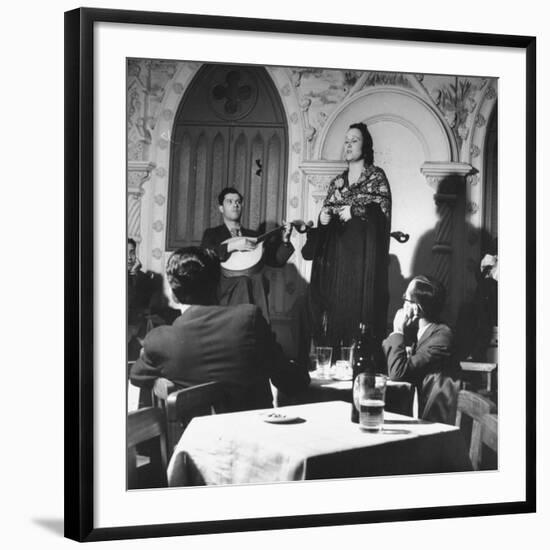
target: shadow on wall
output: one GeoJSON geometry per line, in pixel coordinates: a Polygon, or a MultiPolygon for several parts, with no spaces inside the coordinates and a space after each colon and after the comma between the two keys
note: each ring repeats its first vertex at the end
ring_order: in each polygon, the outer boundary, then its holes
{"type": "Polygon", "coordinates": [[[390,329],[396,312],[402,307],[403,303],[402,297],[411,279],[403,277],[401,266],[399,259],[396,254],[390,254],[389,258],[388,281],[389,291],[388,318],[388,329],[390,329]]]}
{"type": "MultiPolygon", "coordinates": [[[[498,325],[498,284],[495,280],[485,277],[480,270],[481,259],[487,254],[497,255],[496,242],[487,231],[476,228],[470,224],[465,224],[463,231],[465,238],[488,244],[482,249],[479,258],[467,260],[467,274],[475,279],[474,292],[468,293],[459,300],[454,311],[448,305],[444,313],[443,321],[453,328],[455,335],[455,344],[458,356],[462,360],[469,357],[482,361],[492,335],[492,327],[498,325]]],[[[434,267],[434,254],[432,250],[436,237],[436,227],[424,233],[418,241],[412,260],[411,278],[403,276],[399,259],[394,253],[389,256],[389,281],[390,297],[388,309],[388,330],[391,330],[392,322],[396,312],[403,306],[402,296],[413,277],[420,274],[437,277],[434,267]]],[[[451,268],[451,282],[454,275],[451,268]]],[[[463,283],[462,288],[469,286],[463,283]]]]}

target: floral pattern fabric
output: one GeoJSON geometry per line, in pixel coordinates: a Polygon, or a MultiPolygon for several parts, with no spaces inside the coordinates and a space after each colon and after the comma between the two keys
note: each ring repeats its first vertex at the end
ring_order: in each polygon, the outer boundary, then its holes
{"type": "Polygon", "coordinates": [[[349,184],[348,175],[348,170],[339,175],[331,181],[328,188],[327,195],[323,203],[323,207],[329,207],[336,208],[347,205],[351,206],[351,214],[362,219],[366,219],[367,205],[374,203],[378,204],[389,222],[391,218],[391,193],[387,178],[384,172],[381,168],[372,165],[364,168],[357,182],[352,185],[349,184]]]}

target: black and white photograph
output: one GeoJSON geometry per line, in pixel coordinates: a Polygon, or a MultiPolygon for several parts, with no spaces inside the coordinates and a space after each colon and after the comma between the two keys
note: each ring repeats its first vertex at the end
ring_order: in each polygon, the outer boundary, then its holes
{"type": "Polygon", "coordinates": [[[126,68],[127,203],[127,489],[256,484],[317,480],[498,470],[499,158],[498,128],[499,78],[478,74],[428,74],[337,68],[261,65],[128,57],[126,68]]]}

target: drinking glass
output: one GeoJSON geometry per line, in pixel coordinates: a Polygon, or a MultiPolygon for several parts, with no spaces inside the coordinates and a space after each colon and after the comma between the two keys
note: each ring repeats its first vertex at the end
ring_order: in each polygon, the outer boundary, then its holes
{"type": "Polygon", "coordinates": [[[373,375],[373,374],[361,373],[356,377],[353,391],[354,403],[359,412],[359,422],[361,429],[366,431],[377,432],[381,430],[383,425],[387,376],[380,374],[373,375]]]}
{"type": "Polygon", "coordinates": [[[341,346],[338,350],[335,365],[335,376],[342,380],[351,380],[352,376],[352,347],[347,347],[341,346]]]}
{"type": "Polygon", "coordinates": [[[330,370],[331,366],[333,347],[324,347],[316,346],[317,362],[317,374],[319,378],[324,379],[329,379],[331,376],[330,370]]]}
{"type": "Polygon", "coordinates": [[[350,362],[345,360],[337,360],[335,364],[335,377],[340,380],[352,380],[352,368],[350,362]]]}
{"type": "Polygon", "coordinates": [[[352,351],[353,347],[341,346],[339,349],[338,357],[336,359],[340,361],[344,361],[348,362],[351,367],[352,351]]]}

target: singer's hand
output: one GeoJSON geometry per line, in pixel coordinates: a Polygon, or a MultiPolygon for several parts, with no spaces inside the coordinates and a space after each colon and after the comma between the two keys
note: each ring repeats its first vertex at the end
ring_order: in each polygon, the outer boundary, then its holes
{"type": "Polygon", "coordinates": [[[351,213],[351,206],[349,205],[345,205],[347,206],[342,206],[338,211],[338,215],[341,221],[346,222],[350,220],[352,216],[351,213]]]}
{"type": "Polygon", "coordinates": [[[319,222],[323,225],[327,225],[330,221],[332,216],[331,214],[331,210],[327,208],[323,208],[321,211],[319,218],[319,222]]]}

